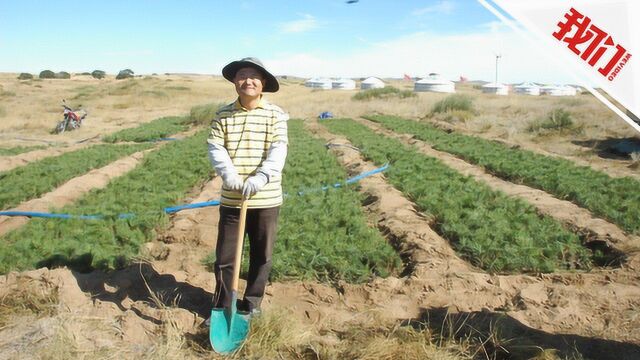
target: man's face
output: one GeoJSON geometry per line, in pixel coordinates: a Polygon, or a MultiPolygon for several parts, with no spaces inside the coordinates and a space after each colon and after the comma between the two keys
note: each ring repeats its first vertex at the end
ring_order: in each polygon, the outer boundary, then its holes
{"type": "Polygon", "coordinates": [[[254,68],[250,67],[246,67],[238,70],[234,78],[234,82],[238,95],[243,95],[251,97],[255,97],[261,95],[265,80],[263,76],[260,71],[254,68]]]}

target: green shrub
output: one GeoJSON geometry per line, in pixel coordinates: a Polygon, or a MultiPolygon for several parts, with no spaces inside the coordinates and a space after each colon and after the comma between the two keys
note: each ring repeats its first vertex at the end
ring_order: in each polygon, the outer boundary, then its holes
{"type": "Polygon", "coordinates": [[[555,108],[548,113],[545,118],[537,120],[530,124],[527,130],[531,132],[542,130],[564,130],[573,128],[574,124],[570,113],[562,108],[555,108]]]}
{"type": "Polygon", "coordinates": [[[62,71],[55,74],[55,76],[56,79],[70,79],[70,77],[71,77],[69,73],[64,71],[62,71]]]}
{"type": "Polygon", "coordinates": [[[442,113],[457,110],[464,111],[473,112],[473,100],[470,96],[466,95],[458,94],[454,94],[448,96],[435,104],[432,109],[432,113],[442,113]]]}
{"type": "Polygon", "coordinates": [[[42,79],[53,79],[55,78],[55,74],[53,71],[49,70],[45,70],[41,72],[40,71],[39,78],[42,79]]]}
{"type": "Polygon", "coordinates": [[[198,105],[191,108],[189,117],[187,122],[191,124],[202,125],[210,125],[211,121],[213,120],[218,109],[225,105],[224,103],[210,103],[212,104],[198,105]]]}
{"type": "Polygon", "coordinates": [[[99,70],[94,70],[91,74],[92,77],[98,79],[103,79],[106,75],[105,71],[99,70]]]}
{"type": "Polygon", "coordinates": [[[352,97],[353,100],[363,101],[364,100],[370,100],[376,98],[389,98],[393,97],[402,98],[414,97],[417,95],[415,93],[409,90],[401,90],[392,86],[387,86],[383,88],[374,89],[370,89],[359,92],[352,97]]]}
{"type": "Polygon", "coordinates": [[[452,110],[444,113],[438,113],[435,118],[449,123],[465,122],[473,117],[475,115],[472,112],[463,110],[452,110]]]}
{"type": "Polygon", "coordinates": [[[131,78],[135,77],[134,76],[134,72],[132,70],[128,69],[123,69],[125,70],[121,70],[116,77],[116,80],[131,78]]]}
{"type": "Polygon", "coordinates": [[[29,73],[20,73],[18,77],[19,80],[29,80],[33,79],[33,75],[29,73]]]}

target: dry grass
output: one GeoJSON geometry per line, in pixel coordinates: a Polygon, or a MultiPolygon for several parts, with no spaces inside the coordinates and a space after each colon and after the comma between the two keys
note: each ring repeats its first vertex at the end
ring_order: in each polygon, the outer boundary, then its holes
{"type": "Polygon", "coordinates": [[[44,317],[52,315],[57,312],[58,298],[58,287],[43,287],[41,282],[27,278],[19,278],[13,286],[3,289],[0,293],[0,329],[11,323],[15,318],[30,315],[38,317],[44,317]]]}
{"type": "Polygon", "coordinates": [[[206,329],[202,329],[182,351],[184,359],[199,356],[216,359],[341,359],[349,360],[364,359],[376,360],[381,359],[437,359],[441,360],[472,359],[468,344],[462,342],[443,340],[437,343],[429,330],[417,330],[409,326],[399,326],[379,317],[358,315],[358,319],[346,324],[329,323],[312,325],[301,321],[284,309],[271,309],[262,316],[252,320],[250,334],[243,346],[234,354],[224,357],[213,354],[209,347],[206,329]]]}
{"type": "MultiPolygon", "coordinates": [[[[476,327],[463,321],[446,321],[442,324],[416,323],[404,324],[384,316],[382,311],[358,312],[348,319],[332,317],[314,324],[294,316],[285,308],[273,308],[251,321],[251,332],[243,346],[231,356],[220,356],[211,351],[206,328],[199,328],[194,334],[192,325],[185,325],[184,316],[187,311],[178,307],[178,299],[163,299],[161,294],[154,293],[148,286],[154,317],[160,321],[148,335],[151,342],[141,343],[128,339],[120,318],[126,317],[124,312],[121,316],[99,314],[92,316],[72,310],[60,310],[57,305],[58,289],[40,281],[25,278],[17,281],[11,289],[2,289],[1,306],[3,316],[8,313],[13,321],[0,329],[0,334],[5,340],[10,332],[12,341],[0,343],[0,351],[9,358],[68,359],[163,359],[171,360],[198,359],[325,359],[367,360],[420,359],[454,360],[461,359],[491,359],[501,355],[500,351],[506,347],[513,354],[528,354],[526,358],[541,360],[561,359],[555,351],[526,345],[521,353],[516,342],[528,339],[511,339],[509,327],[498,322],[486,333],[461,329],[476,327]]],[[[580,360],[580,355],[568,358],[580,360]]],[[[141,321],[137,316],[132,320],[141,321]]]]}

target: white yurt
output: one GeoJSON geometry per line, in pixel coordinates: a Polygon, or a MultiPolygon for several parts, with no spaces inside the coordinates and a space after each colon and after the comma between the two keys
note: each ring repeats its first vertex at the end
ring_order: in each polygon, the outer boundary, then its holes
{"type": "Polygon", "coordinates": [[[308,87],[316,89],[331,89],[332,87],[332,82],[330,79],[324,78],[311,78],[305,82],[305,86],[308,87]]]}
{"type": "Polygon", "coordinates": [[[527,82],[514,86],[514,92],[518,94],[521,94],[537,96],[540,95],[540,90],[541,90],[539,86],[533,83],[527,82]]]}
{"type": "Polygon", "coordinates": [[[356,84],[354,80],[345,78],[338,78],[340,79],[333,80],[332,83],[332,88],[334,89],[351,90],[356,88],[356,84]]]}
{"type": "Polygon", "coordinates": [[[385,87],[385,83],[380,79],[375,77],[369,77],[361,82],[360,87],[362,90],[379,88],[383,88],[385,87]]]}
{"type": "Polygon", "coordinates": [[[508,95],[509,89],[510,88],[506,85],[501,83],[489,83],[482,86],[482,92],[485,93],[500,95],[508,95]]]}
{"type": "Polygon", "coordinates": [[[560,96],[564,96],[564,92],[562,88],[562,87],[555,85],[546,85],[548,86],[543,86],[541,89],[541,95],[560,96]]]}
{"type": "Polygon", "coordinates": [[[563,96],[576,96],[577,92],[577,90],[576,88],[569,85],[564,85],[560,87],[562,92],[563,96]]]}
{"type": "Polygon", "coordinates": [[[446,79],[439,75],[440,74],[432,73],[426,77],[415,82],[414,85],[414,91],[420,92],[423,91],[434,92],[451,93],[455,93],[455,86],[454,82],[446,79]]]}

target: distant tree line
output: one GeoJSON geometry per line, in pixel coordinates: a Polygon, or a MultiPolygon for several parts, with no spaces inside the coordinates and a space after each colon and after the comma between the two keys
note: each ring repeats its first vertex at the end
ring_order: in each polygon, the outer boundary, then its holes
{"type": "MultiPolygon", "coordinates": [[[[69,72],[62,71],[55,73],[50,70],[44,70],[39,73],[38,78],[43,79],[70,79],[71,76],[69,72]]],[[[117,80],[123,79],[130,78],[134,77],[134,72],[130,69],[125,69],[120,71],[116,77],[117,80]]],[[[102,70],[95,70],[91,73],[85,72],[80,75],[90,75],[94,78],[98,79],[102,79],[106,77],[106,72],[102,70]]],[[[21,80],[30,80],[34,78],[33,74],[23,72],[19,74],[18,79],[21,80]]]]}

